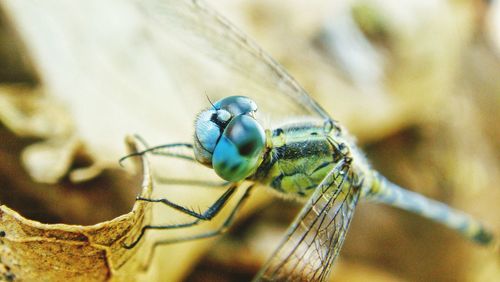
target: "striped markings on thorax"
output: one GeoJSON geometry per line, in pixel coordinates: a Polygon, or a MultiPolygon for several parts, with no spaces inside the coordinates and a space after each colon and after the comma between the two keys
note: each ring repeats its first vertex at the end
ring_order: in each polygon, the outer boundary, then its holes
{"type": "Polygon", "coordinates": [[[311,124],[302,124],[283,127],[273,130],[268,138],[271,138],[269,147],[264,156],[263,162],[258,169],[252,179],[272,187],[279,192],[293,195],[303,197],[309,196],[321,182],[327,174],[344,156],[323,127],[319,126],[311,126],[311,124]]]}

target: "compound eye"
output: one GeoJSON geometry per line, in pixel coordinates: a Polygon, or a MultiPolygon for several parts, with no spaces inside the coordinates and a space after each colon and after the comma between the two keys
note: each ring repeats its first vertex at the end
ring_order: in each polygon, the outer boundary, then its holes
{"type": "MultiPolygon", "coordinates": [[[[213,110],[207,110],[200,113],[197,118],[195,122],[194,147],[196,159],[202,164],[210,166],[213,152],[218,141],[224,129],[220,127],[221,122],[219,120],[219,116],[217,112],[213,110]]],[[[227,110],[223,112],[228,113],[227,110]]]]}
{"type": "MultiPolygon", "coordinates": [[[[202,164],[212,167],[212,157],[215,149],[223,134],[233,119],[242,115],[245,115],[256,123],[252,118],[257,110],[257,106],[254,101],[247,97],[241,96],[231,96],[222,99],[213,104],[212,107],[201,112],[198,116],[195,123],[194,148],[195,157],[202,164]]],[[[252,143],[243,144],[242,142],[238,151],[244,156],[253,151],[252,143]]],[[[250,122],[244,120],[241,125],[234,127],[235,131],[247,130],[254,135],[251,125],[246,128],[239,128],[250,122]]],[[[238,134],[234,135],[235,141],[240,141],[238,134]]],[[[243,119],[237,118],[241,121],[243,119]]]]}
{"type": "Polygon", "coordinates": [[[240,115],[235,117],[229,122],[215,148],[212,159],[212,164],[215,171],[220,177],[226,180],[236,182],[246,178],[257,169],[261,155],[265,147],[265,133],[263,129],[257,121],[251,117],[246,115],[240,115]]]}
{"type": "Polygon", "coordinates": [[[247,97],[243,96],[230,96],[220,100],[212,105],[217,109],[221,109],[225,110],[231,114],[231,116],[235,116],[248,114],[252,114],[257,111],[257,104],[251,99],[247,97]]]}

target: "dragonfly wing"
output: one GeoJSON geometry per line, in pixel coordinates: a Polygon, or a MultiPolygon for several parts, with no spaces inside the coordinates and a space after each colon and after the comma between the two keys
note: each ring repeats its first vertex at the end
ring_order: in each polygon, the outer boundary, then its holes
{"type": "Polygon", "coordinates": [[[269,105],[270,110],[281,112],[288,115],[293,114],[313,116],[324,120],[329,117],[325,112],[287,72],[284,68],[250,39],[214,10],[201,1],[157,0],[137,1],[150,22],[148,26],[157,39],[156,43],[163,51],[163,56],[169,57],[168,62],[180,61],[176,66],[172,76],[178,76],[188,68],[192,71],[181,79],[192,87],[200,87],[198,94],[206,104],[205,92],[213,99],[230,95],[243,95],[248,96],[255,100],[258,105],[269,105]],[[193,83],[198,75],[208,81],[199,83],[193,83]],[[211,87],[217,83],[221,83],[218,88],[211,87]],[[177,44],[182,44],[181,48],[173,48],[177,44]],[[272,106],[280,103],[280,109],[272,106]],[[200,63],[206,63],[202,67],[200,63]],[[201,57],[198,61],[197,56],[201,57]]]}
{"type": "Polygon", "coordinates": [[[253,281],[324,281],[328,275],[344,241],[345,236],[354,212],[354,209],[359,197],[359,185],[355,184],[355,180],[347,165],[342,168],[332,170],[317,188],[289,229],[284,239],[271,258],[253,281]]]}

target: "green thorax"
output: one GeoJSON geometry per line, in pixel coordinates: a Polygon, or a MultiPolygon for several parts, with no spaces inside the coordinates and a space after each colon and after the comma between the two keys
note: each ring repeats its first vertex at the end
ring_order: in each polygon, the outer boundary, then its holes
{"type": "Polygon", "coordinates": [[[286,126],[271,131],[268,135],[268,150],[266,151],[261,164],[251,179],[271,187],[279,192],[294,196],[305,197],[309,196],[328,173],[343,156],[338,150],[328,132],[325,132],[324,126],[319,126],[308,123],[304,123],[286,126]]]}

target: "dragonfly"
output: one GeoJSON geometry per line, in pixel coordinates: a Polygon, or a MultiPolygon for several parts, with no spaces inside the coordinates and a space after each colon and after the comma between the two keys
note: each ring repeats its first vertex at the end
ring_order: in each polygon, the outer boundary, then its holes
{"type": "MultiPolygon", "coordinates": [[[[238,76],[238,81],[230,81],[236,88],[240,85],[251,85],[252,95],[236,95],[230,92],[218,92],[222,97],[214,103],[210,102],[197,115],[193,115],[194,131],[192,142],[172,143],[156,146],[125,156],[120,162],[128,157],[149,154],[181,159],[211,168],[225,182],[213,185],[225,188],[225,192],[207,209],[202,212],[190,209],[164,198],[136,198],[140,201],[163,204],[193,217],[192,221],[182,224],[160,225],[145,225],[134,241],[122,244],[125,249],[132,249],[139,243],[148,230],[165,230],[191,227],[212,219],[223,209],[238,189],[246,189],[220,228],[193,236],[156,241],[153,246],[168,244],[216,236],[227,230],[234,221],[235,216],[250,194],[255,184],[261,184],[278,193],[303,202],[304,206],[286,232],[283,239],[268,261],[255,277],[254,281],[323,281],[327,280],[344,241],[357,204],[361,200],[377,202],[412,212],[449,227],[474,242],[485,245],[493,243],[494,236],[480,222],[467,214],[444,204],[398,186],[373,169],[346,129],[329,115],[286,71],[283,67],[224,18],[201,1],[147,1],[151,4],[143,12],[161,28],[171,28],[178,34],[188,35],[174,44],[184,44],[189,47],[195,43],[204,47],[195,50],[232,77],[235,72],[238,76]],[[295,117],[273,127],[266,127],[258,120],[262,105],[268,105],[267,112],[279,112],[283,117],[295,117]],[[269,107],[269,99],[281,106],[269,107]]],[[[200,182],[200,186],[211,186],[211,184],[200,182]]]]}

